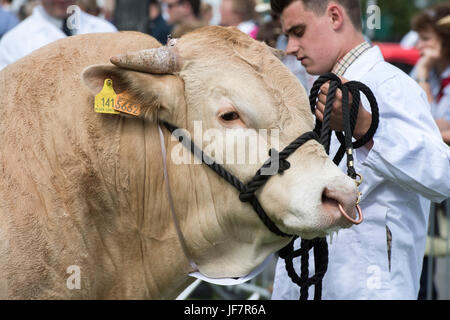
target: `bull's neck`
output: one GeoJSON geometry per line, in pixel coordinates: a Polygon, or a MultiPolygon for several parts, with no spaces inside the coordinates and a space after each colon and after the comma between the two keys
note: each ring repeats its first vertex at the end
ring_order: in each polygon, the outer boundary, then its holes
{"type": "MultiPolygon", "coordinates": [[[[129,252],[124,252],[124,256],[129,256],[135,263],[128,265],[123,277],[127,278],[130,274],[129,267],[133,266],[135,277],[144,280],[137,283],[123,283],[129,287],[145,285],[145,298],[174,298],[181,289],[194,280],[187,275],[191,269],[188,260],[182,249],[170,209],[169,201],[165,185],[162,152],[157,125],[149,122],[139,123],[132,119],[126,119],[120,127],[119,152],[119,160],[115,169],[119,201],[118,208],[122,221],[128,220],[124,236],[134,237],[135,247],[130,249],[135,252],[133,258],[129,252]]],[[[169,179],[174,195],[174,203],[178,221],[185,230],[186,216],[193,209],[189,206],[192,202],[191,183],[197,179],[189,174],[189,166],[178,166],[171,161],[170,133],[165,130],[164,138],[167,154],[167,168],[169,172],[169,179]]],[[[118,243],[123,251],[123,243],[118,243]]]]}
{"type": "MultiPolygon", "coordinates": [[[[58,175],[57,179],[66,179],[60,185],[75,185],[81,187],[69,189],[66,197],[69,201],[64,206],[69,213],[68,217],[72,222],[62,226],[68,238],[82,240],[70,242],[73,254],[69,256],[59,256],[64,272],[60,277],[67,278],[65,271],[68,265],[76,265],[80,267],[82,277],[81,290],[69,292],[71,298],[142,299],[173,298],[193,280],[188,275],[190,267],[181,247],[174,227],[164,183],[164,178],[161,151],[157,126],[149,121],[119,117],[99,120],[92,117],[85,123],[78,123],[80,134],[72,141],[68,137],[71,148],[77,148],[76,158],[66,156],[62,147],[57,159],[64,164],[63,174],[58,175]]],[[[179,204],[188,203],[182,190],[188,191],[186,179],[178,179],[185,173],[178,171],[186,169],[178,168],[172,170],[171,161],[167,161],[177,209],[183,229],[186,220],[182,218],[187,207],[179,204]]],[[[166,133],[166,145],[171,135],[166,133]]],[[[63,292],[67,291],[63,285],[63,292]]]]}
{"type": "MultiPolygon", "coordinates": [[[[158,126],[152,122],[135,119],[122,118],[117,126],[117,132],[113,135],[117,144],[110,147],[117,150],[116,160],[106,165],[109,169],[103,169],[104,181],[114,181],[112,188],[114,210],[100,222],[104,225],[96,227],[95,232],[100,232],[101,248],[95,253],[96,267],[100,271],[108,270],[117,276],[111,279],[117,291],[106,293],[106,297],[131,298],[173,298],[194,279],[188,276],[192,268],[183,250],[175,227],[165,186],[163,161],[158,126]]],[[[219,195],[213,194],[212,190],[221,189],[223,181],[210,172],[206,166],[195,163],[179,165],[172,155],[178,155],[181,150],[193,157],[191,152],[172,139],[169,131],[163,128],[167,159],[167,168],[175,212],[188,248],[195,262],[205,265],[210,259],[214,259],[214,252],[210,252],[211,244],[224,241],[224,231],[219,223],[215,206],[219,197],[235,197],[232,188],[225,188],[219,195]],[[210,183],[215,183],[215,188],[211,187],[210,183]]]]}

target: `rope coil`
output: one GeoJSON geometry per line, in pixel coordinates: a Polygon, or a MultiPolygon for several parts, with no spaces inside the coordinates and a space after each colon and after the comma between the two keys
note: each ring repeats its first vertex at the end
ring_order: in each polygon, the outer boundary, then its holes
{"type": "MultiPolygon", "coordinates": [[[[314,132],[320,136],[320,142],[329,156],[330,151],[332,129],[331,128],[331,120],[333,105],[338,89],[342,90],[342,104],[344,132],[335,132],[336,135],[341,145],[333,161],[338,166],[346,153],[347,155],[347,175],[356,181],[358,175],[354,167],[353,149],[360,148],[372,140],[375,134],[379,124],[379,110],[377,102],[371,90],[367,86],[360,82],[352,81],[343,84],[339,77],[332,73],[328,73],[320,77],[314,84],[311,90],[310,99],[311,112],[315,114],[318,97],[321,88],[326,82],[330,81],[324,112],[323,121],[317,120],[314,132]],[[355,129],[358,116],[361,99],[360,92],[364,93],[370,104],[372,115],[372,123],[367,133],[360,139],[353,143],[352,138],[355,129]],[[352,97],[352,103],[350,106],[350,93],[352,97]]],[[[309,296],[309,288],[315,285],[314,300],[321,300],[322,294],[322,281],[328,267],[328,244],[326,238],[320,238],[312,240],[306,240],[302,239],[300,250],[294,250],[294,242],[299,238],[295,236],[288,246],[279,251],[279,257],[285,260],[287,274],[291,279],[295,283],[300,287],[300,300],[307,300],[309,296]],[[309,278],[309,252],[314,249],[315,275],[309,278]],[[293,259],[301,256],[301,274],[299,277],[294,268],[293,259]]]]}

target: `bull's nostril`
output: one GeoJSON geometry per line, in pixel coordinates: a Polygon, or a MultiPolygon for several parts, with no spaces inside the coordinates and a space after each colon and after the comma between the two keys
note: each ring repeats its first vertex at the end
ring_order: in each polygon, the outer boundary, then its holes
{"type": "Polygon", "coordinates": [[[323,205],[333,206],[337,207],[338,203],[337,200],[333,199],[333,198],[328,196],[328,192],[329,192],[327,188],[326,187],[322,193],[321,201],[323,205]]]}
{"type": "Polygon", "coordinates": [[[327,189],[325,188],[322,193],[322,195],[321,199],[322,203],[326,201],[328,197],[327,198],[326,193],[327,189]]]}
{"type": "Polygon", "coordinates": [[[355,224],[359,224],[360,222],[356,220],[357,218],[354,205],[351,200],[353,199],[347,196],[347,194],[328,189],[329,188],[324,188],[324,190],[322,193],[322,205],[325,210],[338,210],[342,216],[351,222],[355,224]]]}
{"type": "Polygon", "coordinates": [[[322,199],[321,197],[322,203],[335,201],[336,203],[336,200],[334,198],[330,197],[330,193],[328,189],[326,188],[325,187],[322,193],[322,199]]]}

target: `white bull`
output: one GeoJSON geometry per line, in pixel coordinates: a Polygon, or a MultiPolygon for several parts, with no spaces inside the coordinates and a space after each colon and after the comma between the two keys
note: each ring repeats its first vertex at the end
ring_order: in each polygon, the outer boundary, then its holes
{"type": "MultiPolygon", "coordinates": [[[[187,275],[192,269],[183,252],[175,229],[165,188],[158,130],[156,123],[157,118],[187,130],[200,147],[206,146],[192,134],[195,121],[201,121],[203,129],[251,131],[257,133],[259,129],[278,129],[280,150],[304,132],[313,130],[314,119],[310,112],[305,91],[265,44],[254,41],[235,29],[208,27],[187,35],[165,48],[150,37],[136,33],[100,34],[71,37],[42,48],[0,72],[0,258],[0,297],[10,299],[93,298],[174,298],[193,280],[187,275]],[[141,104],[144,114],[139,118],[94,113],[94,98],[107,78],[112,79],[116,93],[126,93],[141,104]],[[74,271],[79,271],[79,288],[67,284],[74,271]],[[159,48],[125,56],[117,55],[149,48],[159,48]],[[111,56],[119,56],[113,59],[120,68],[109,63],[111,56]]],[[[169,157],[167,166],[177,217],[189,251],[202,273],[210,277],[237,277],[246,275],[272,253],[286,245],[290,240],[272,234],[259,219],[250,205],[239,201],[237,191],[204,165],[193,164],[177,165],[169,157]]],[[[353,211],[357,196],[355,184],[334,165],[317,142],[309,141],[289,158],[292,167],[283,174],[272,177],[256,195],[270,218],[282,232],[308,238],[325,235],[349,224],[338,211],[337,201],[349,212],[353,211]]],[[[247,182],[263,163],[225,164],[226,168],[242,181],[247,182]]],[[[170,133],[163,128],[168,156],[178,144],[170,139],[170,133]]],[[[235,141],[227,140],[233,149],[235,141]]]]}

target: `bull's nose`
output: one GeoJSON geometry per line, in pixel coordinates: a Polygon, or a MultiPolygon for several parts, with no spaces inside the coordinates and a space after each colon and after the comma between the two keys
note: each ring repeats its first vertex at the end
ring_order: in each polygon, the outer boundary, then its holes
{"type": "Polygon", "coordinates": [[[345,186],[331,186],[324,188],[322,195],[322,204],[326,212],[334,215],[338,214],[345,219],[353,224],[358,224],[362,222],[362,214],[357,214],[357,208],[358,195],[356,186],[352,187],[347,185],[345,186]]]}

